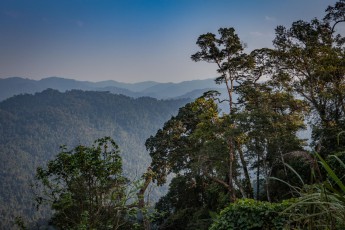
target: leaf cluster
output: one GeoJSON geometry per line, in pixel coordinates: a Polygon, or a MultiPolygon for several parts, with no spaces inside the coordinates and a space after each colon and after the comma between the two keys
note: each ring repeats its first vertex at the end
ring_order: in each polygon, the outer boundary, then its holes
{"type": "Polygon", "coordinates": [[[210,230],[220,230],[241,229],[245,230],[254,229],[258,229],[269,230],[273,229],[277,230],[284,229],[288,229],[288,224],[289,222],[287,217],[279,213],[286,209],[294,200],[288,201],[288,200],[281,203],[272,203],[260,201],[256,201],[252,199],[241,199],[231,204],[220,212],[219,216],[214,220],[214,222],[210,228],[210,230]]]}

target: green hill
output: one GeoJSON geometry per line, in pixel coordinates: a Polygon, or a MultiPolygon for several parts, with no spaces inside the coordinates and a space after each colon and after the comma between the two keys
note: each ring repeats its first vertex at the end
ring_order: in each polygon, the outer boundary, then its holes
{"type": "Polygon", "coordinates": [[[33,193],[30,187],[37,166],[42,166],[57,154],[61,145],[67,145],[68,149],[80,144],[89,146],[95,139],[105,136],[111,136],[120,146],[124,169],[126,175],[133,178],[140,175],[149,164],[149,156],[145,149],[144,143],[147,138],[154,133],[173,115],[177,112],[178,108],[189,102],[185,99],[173,100],[158,100],[146,97],[134,99],[123,95],[116,95],[106,92],[101,92],[73,90],[62,93],[55,90],[49,89],[34,95],[25,94],[10,98],[0,103],[0,180],[2,185],[0,189],[0,229],[8,229],[14,220],[15,216],[21,216],[26,220],[44,218],[44,213],[35,212],[33,204],[33,193]]]}

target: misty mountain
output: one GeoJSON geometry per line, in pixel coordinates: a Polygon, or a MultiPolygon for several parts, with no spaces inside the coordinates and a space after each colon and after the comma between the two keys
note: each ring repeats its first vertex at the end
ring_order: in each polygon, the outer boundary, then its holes
{"type": "Polygon", "coordinates": [[[224,87],[216,85],[212,79],[187,81],[176,83],[161,83],[150,81],[135,83],[123,83],[111,80],[98,82],[78,81],[77,80],[54,77],[47,78],[40,80],[34,80],[14,77],[12,78],[0,79],[0,101],[15,95],[30,93],[30,94],[42,91],[49,88],[58,90],[61,92],[68,90],[76,89],[92,91],[108,91],[114,94],[121,94],[135,98],[142,97],[147,97],[147,96],[159,99],[166,99],[180,97],[183,95],[187,95],[197,97],[202,95],[204,91],[211,89],[220,89],[224,87]],[[195,95],[196,89],[201,91],[200,95],[195,95]],[[195,94],[188,94],[192,92],[195,94]]]}
{"type": "MultiPolygon", "coordinates": [[[[38,166],[43,166],[57,154],[61,145],[66,145],[69,150],[78,145],[91,145],[94,140],[106,136],[111,136],[120,147],[125,175],[131,178],[138,178],[148,165],[150,158],[146,151],[144,144],[145,140],[156,132],[173,115],[177,113],[178,109],[189,101],[185,99],[171,100],[159,100],[147,97],[134,99],[123,95],[117,95],[106,92],[85,91],[77,90],[67,91],[63,93],[53,89],[49,89],[33,95],[27,94],[15,96],[0,102],[0,180],[2,185],[0,189],[0,229],[11,229],[15,216],[20,216],[27,220],[37,219],[45,217],[46,210],[41,212],[36,212],[33,203],[34,196],[30,185],[33,181],[34,172],[38,166]]],[[[24,85],[34,83],[30,81],[24,81],[24,85]]],[[[151,196],[158,196],[157,192],[151,196]]]]}
{"type": "Polygon", "coordinates": [[[207,79],[205,80],[198,80],[186,81],[179,83],[161,83],[148,88],[141,92],[148,95],[146,96],[150,96],[156,98],[171,98],[180,97],[183,95],[187,95],[187,94],[196,90],[201,90],[201,94],[196,97],[198,97],[202,95],[205,91],[216,88],[225,88],[222,86],[216,85],[213,79],[207,79]]]}
{"type": "Polygon", "coordinates": [[[147,81],[136,83],[124,83],[111,80],[107,80],[109,81],[94,82],[96,83],[89,82],[89,84],[95,86],[99,88],[110,87],[120,88],[135,92],[139,92],[144,90],[155,85],[160,84],[160,83],[152,81],[147,81]]]}

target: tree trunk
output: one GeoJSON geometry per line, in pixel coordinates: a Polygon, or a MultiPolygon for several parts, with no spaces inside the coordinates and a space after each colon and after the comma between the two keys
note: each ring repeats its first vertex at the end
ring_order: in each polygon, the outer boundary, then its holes
{"type": "Polygon", "coordinates": [[[244,156],[243,152],[239,143],[238,142],[238,146],[237,146],[241,162],[244,173],[245,178],[246,180],[246,184],[247,188],[245,189],[247,194],[247,197],[252,198],[253,198],[253,191],[252,187],[248,170],[246,162],[244,158],[244,156]]]}
{"type": "Polygon", "coordinates": [[[230,201],[233,202],[236,200],[236,195],[233,184],[233,171],[234,153],[233,138],[229,138],[228,142],[229,150],[229,170],[228,174],[229,178],[229,187],[230,197],[230,201]]]}
{"type": "Polygon", "coordinates": [[[260,181],[260,154],[257,148],[257,171],[256,175],[257,173],[256,177],[257,175],[256,191],[256,199],[259,200],[260,183],[259,179],[260,181]]]}
{"type": "MultiPolygon", "coordinates": [[[[145,206],[145,192],[147,189],[152,180],[152,177],[153,173],[150,167],[149,166],[146,173],[144,173],[143,177],[145,180],[144,184],[142,186],[137,194],[138,200],[138,207],[139,209],[143,209],[145,206]]],[[[148,219],[143,215],[143,222],[144,228],[145,230],[149,230],[150,228],[150,223],[148,219]]]]}
{"type": "MultiPolygon", "coordinates": [[[[236,200],[236,195],[234,187],[233,176],[233,165],[235,158],[235,153],[234,155],[235,150],[234,141],[233,137],[229,137],[228,141],[229,151],[229,170],[228,174],[229,178],[230,201],[233,202],[236,200]]],[[[233,113],[233,109],[232,111],[233,105],[233,85],[234,83],[230,73],[229,74],[229,82],[226,78],[225,81],[228,93],[229,99],[229,111],[230,117],[233,113]],[[230,81],[230,86],[229,84],[230,81]]]]}
{"type": "Polygon", "coordinates": [[[269,176],[267,176],[266,181],[266,191],[267,199],[270,203],[271,201],[271,200],[269,188],[269,176]]]}

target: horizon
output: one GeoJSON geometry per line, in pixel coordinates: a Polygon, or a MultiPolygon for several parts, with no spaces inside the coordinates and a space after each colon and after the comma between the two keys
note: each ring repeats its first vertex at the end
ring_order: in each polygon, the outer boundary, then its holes
{"type": "Polygon", "coordinates": [[[0,79],[18,76],[34,80],[44,79],[53,76],[81,81],[97,82],[111,80],[126,83],[134,83],[148,81],[153,81],[161,83],[173,83],[217,77],[216,66],[208,63],[195,63],[189,57],[199,49],[195,43],[199,35],[209,32],[216,33],[220,27],[234,27],[241,40],[248,45],[245,51],[266,47],[271,48],[274,37],[274,29],[279,25],[290,26],[295,20],[310,20],[315,17],[322,18],[328,5],[332,5],[337,1],[329,0],[293,0],[286,2],[271,0],[260,1],[250,0],[239,2],[220,0],[199,0],[182,1],[156,0],[100,1],[92,0],[85,2],[74,0],[46,1],[5,0],[0,2],[0,51],[0,79]]]}
{"type": "Polygon", "coordinates": [[[72,80],[80,82],[100,83],[103,82],[111,81],[120,83],[129,84],[135,84],[149,82],[153,82],[159,84],[177,84],[187,82],[198,81],[215,80],[216,77],[211,77],[203,79],[189,79],[176,82],[161,82],[153,80],[146,80],[134,82],[128,82],[120,81],[112,79],[106,80],[94,80],[96,79],[90,80],[82,80],[65,77],[55,76],[46,77],[39,79],[34,79],[26,77],[18,76],[12,76],[14,77],[10,77],[0,78],[0,80],[4,80],[9,79],[18,78],[26,80],[39,81],[52,78],[56,78],[64,80],[72,80]]]}

